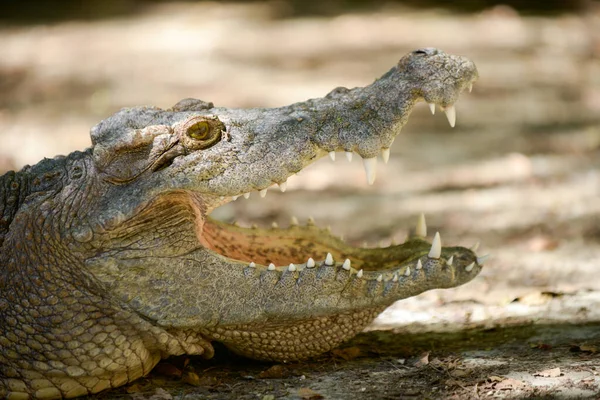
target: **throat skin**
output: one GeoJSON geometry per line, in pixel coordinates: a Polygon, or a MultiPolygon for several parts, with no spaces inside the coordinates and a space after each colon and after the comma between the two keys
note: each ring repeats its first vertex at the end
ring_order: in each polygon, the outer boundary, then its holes
{"type": "Polygon", "coordinates": [[[213,356],[212,341],[221,342],[239,354],[259,360],[292,361],[318,355],[353,337],[392,302],[435,288],[452,288],[471,281],[481,271],[484,258],[467,248],[443,246],[439,233],[429,242],[424,219],[404,244],[378,249],[355,248],[314,225],[267,229],[247,229],[212,220],[209,216],[213,209],[255,191],[263,194],[274,185],[284,188],[288,178],[329,152],[343,151],[363,157],[368,183],[374,182],[377,156],[389,157],[389,149],[417,102],[424,101],[446,109],[451,126],[455,120],[454,102],[479,77],[474,63],[465,58],[426,47],[407,54],[383,76],[364,88],[337,88],[324,97],[277,108],[238,109],[218,107],[207,101],[185,99],[171,108],[141,107],[123,109],[91,129],[92,148],[51,159],[0,177],[0,399],[59,399],[89,395],[124,385],[148,373],[161,358],[183,354],[213,356]]]}

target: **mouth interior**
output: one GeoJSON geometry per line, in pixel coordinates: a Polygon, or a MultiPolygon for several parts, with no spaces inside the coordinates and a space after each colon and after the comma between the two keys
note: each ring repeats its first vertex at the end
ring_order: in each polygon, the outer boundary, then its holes
{"type": "Polygon", "coordinates": [[[335,261],[341,263],[346,259],[350,259],[353,267],[368,270],[382,270],[395,268],[401,264],[426,254],[432,245],[417,237],[409,238],[405,243],[385,248],[363,248],[350,246],[339,238],[332,235],[328,230],[319,228],[311,224],[305,226],[293,225],[287,228],[244,228],[207,218],[203,230],[203,236],[206,246],[211,250],[223,256],[247,264],[251,262],[263,265],[275,264],[277,266],[286,266],[291,263],[298,264],[306,263],[309,258],[316,260],[324,260],[329,252],[335,261]]]}

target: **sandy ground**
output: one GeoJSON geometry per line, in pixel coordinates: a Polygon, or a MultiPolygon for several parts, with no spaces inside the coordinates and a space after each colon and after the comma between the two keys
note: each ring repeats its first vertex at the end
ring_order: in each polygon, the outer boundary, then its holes
{"type": "Polygon", "coordinates": [[[389,165],[380,164],[375,185],[367,186],[360,160],[322,160],[290,180],[286,194],[273,191],[264,199],[239,200],[217,211],[217,217],[246,224],[287,224],[292,214],[305,221],[309,216],[356,245],[379,246],[403,239],[421,211],[426,215],[431,232],[440,231],[444,244],[472,245],[481,241],[481,252],[494,254],[477,280],[457,289],[431,292],[394,304],[343,352],[326,355],[313,362],[274,367],[238,359],[223,350],[214,362],[175,360],[151,377],[101,398],[203,399],[208,398],[382,398],[598,398],[600,394],[600,278],[600,11],[549,18],[521,17],[511,9],[501,7],[475,14],[450,14],[442,10],[420,11],[398,8],[326,18],[279,19],[276,5],[173,4],[154,7],[139,15],[84,23],[75,22],[0,29],[0,172],[89,146],[88,128],[122,107],[145,104],[168,107],[185,97],[197,97],[222,106],[276,106],[323,95],[336,86],[363,86],[389,69],[403,54],[420,46],[433,46],[474,59],[482,76],[472,92],[457,102],[457,128],[451,129],[441,112],[432,117],[424,105],[418,108],[393,147],[389,165]]]}

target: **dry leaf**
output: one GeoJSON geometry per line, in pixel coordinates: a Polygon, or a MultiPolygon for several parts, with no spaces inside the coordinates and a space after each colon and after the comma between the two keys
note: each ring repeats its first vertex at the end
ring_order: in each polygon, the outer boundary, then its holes
{"type": "Polygon", "coordinates": [[[547,377],[557,377],[561,376],[561,372],[560,368],[556,367],[558,368],[549,369],[534,373],[534,376],[547,377]]]}
{"type": "Polygon", "coordinates": [[[458,369],[454,369],[456,370],[450,371],[450,375],[453,377],[458,378],[463,377],[469,375],[469,371],[458,369]]]}
{"type": "Polygon", "coordinates": [[[173,365],[173,364],[165,362],[160,362],[162,363],[157,364],[153,370],[154,373],[160,375],[164,376],[177,378],[181,378],[182,374],[182,370],[173,365]]]}
{"type": "Polygon", "coordinates": [[[330,352],[334,355],[334,356],[339,357],[347,361],[353,360],[361,355],[361,351],[360,348],[356,347],[346,347],[348,348],[339,349],[335,349],[330,352]]]}
{"type": "Polygon", "coordinates": [[[584,352],[595,353],[597,352],[597,347],[593,345],[589,345],[585,344],[579,346],[580,351],[584,352]]]}
{"type": "Polygon", "coordinates": [[[421,367],[429,364],[429,352],[425,352],[421,354],[418,359],[414,364],[415,367],[421,367]]]}
{"type": "Polygon", "coordinates": [[[548,344],[542,343],[530,343],[530,347],[532,348],[536,348],[542,350],[551,350],[552,348],[552,346],[548,344]]]}
{"type": "Polygon", "coordinates": [[[297,393],[299,397],[305,400],[315,400],[322,399],[325,397],[324,396],[317,392],[309,388],[300,388],[297,393]]]}
{"type": "Polygon", "coordinates": [[[510,378],[506,378],[499,382],[495,384],[494,383],[494,388],[498,390],[509,390],[526,387],[526,384],[524,382],[510,378]]]}
{"type": "Polygon", "coordinates": [[[572,352],[583,352],[595,354],[597,351],[597,347],[593,345],[590,345],[585,344],[581,345],[571,345],[570,350],[572,352]]]}
{"type": "Polygon", "coordinates": [[[288,372],[286,368],[279,364],[272,366],[266,370],[262,371],[258,376],[260,377],[258,378],[269,379],[275,379],[282,378],[288,374],[288,372]]]}
{"type": "Polygon", "coordinates": [[[144,395],[140,393],[135,393],[131,394],[131,396],[132,400],[173,400],[173,399],[172,395],[165,390],[161,388],[157,388],[153,394],[148,396],[144,395]]]}

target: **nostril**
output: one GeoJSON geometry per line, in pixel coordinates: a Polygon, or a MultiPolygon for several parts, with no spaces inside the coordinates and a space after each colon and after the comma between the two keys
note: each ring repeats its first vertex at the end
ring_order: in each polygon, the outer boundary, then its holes
{"type": "Polygon", "coordinates": [[[434,55],[438,53],[438,49],[428,47],[430,48],[423,48],[413,51],[413,54],[418,55],[434,55]]]}

